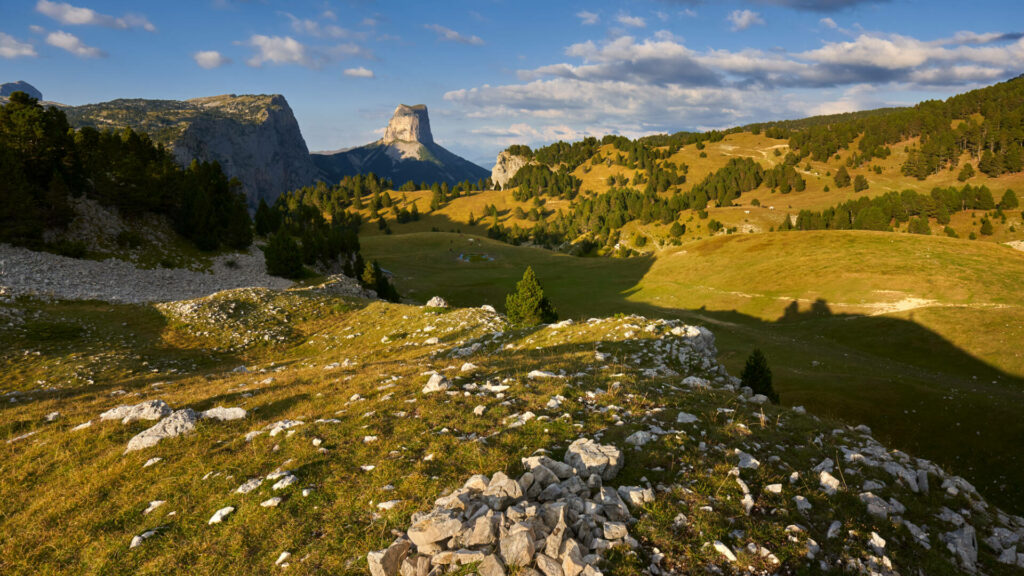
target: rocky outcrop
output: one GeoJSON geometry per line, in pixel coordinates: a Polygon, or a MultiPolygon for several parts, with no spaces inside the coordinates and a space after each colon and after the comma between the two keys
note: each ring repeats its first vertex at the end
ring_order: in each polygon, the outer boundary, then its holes
{"type": "Polygon", "coordinates": [[[497,157],[496,163],[491,172],[491,180],[495,189],[504,189],[507,184],[521,168],[529,163],[529,159],[525,156],[515,155],[504,149],[497,157]]]}
{"type": "Polygon", "coordinates": [[[597,566],[606,550],[615,546],[638,547],[638,542],[628,534],[628,525],[634,521],[631,511],[654,499],[653,490],[634,486],[620,486],[617,490],[603,485],[604,481],[614,479],[623,462],[620,451],[613,446],[598,444],[588,439],[579,439],[569,449],[562,463],[542,455],[522,459],[525,472],[516,480],[499,471],[492,476],[474,475],[459,489],[436,500],[434,508],[425,514],[414,514],[410,528],[386,549],[367,553],[367,563],[373,576],[397,576],[401,574],[437,574],[469,564],[478,563],[477,573],[490,575],[527,574],[601,576],[597,566]]]}
{"type": "Polygon", "coordinates": [[[30,97],[41,101],[43,98],[42,93],[32,85],[24,81],[13,82],[0,84],[0,97],[5,98],[18,91],[26,93],[30,97]]]}
{"type": "Polygon", "coordinates": [[[382,142],[386,144],[391,144],[398,141],[417,142],[424,144],[433,143],[432,133],[431,133],[427,108],[425,105],[408,106],[403,104],[397,107],[386,129],[382,142]]]}
{"type": "MultiPolygon", "coordinates": [[[[293,113],[284,97],[275,94],[250,122],[241,121],[228,115],[199,115],[173,144],[174,157],[183,165],[195,158],[205,161],[218,161],[227,175],[241,180],[249,205],[254,206],[262,199],[271,204],[283,192],[311,184],[318,174],[293,113]]],[[[219,97],[190,100],[204,109],[215,110],[232,104],[219,97]]]]}
{"type": "Polygon", "coordinates": [[[454,154],[434,142],[431,131],[427,107],[423,105],[399,105],[388,124],[383,138],[373,143],[353,149],[335,152],[313,153],[313,160],[327,181],[337,181],[343,177],[372,172],[379,176],[389,178],[398,186],[408,181],[421,182],[447,182],[451,184],[467,180],[475,182],[489,177],[485,169],[454,154]]]}
{"type": "Polygon", "coordinates": [[[154,140],[171,148],[175,158],[181,165],[188,165],[193,159],[220,163],[226,174],[240,181],[250,206],[255,207],[261,198],[271,204],[281,193],[313,183],[320,174],[312,161],[294,114],[282,95],[222,95],[185,101],[126,99],[74,107],[61,105],[74,127],[92,126],[101,129],[128,127],[147,134],[154,140]]]}

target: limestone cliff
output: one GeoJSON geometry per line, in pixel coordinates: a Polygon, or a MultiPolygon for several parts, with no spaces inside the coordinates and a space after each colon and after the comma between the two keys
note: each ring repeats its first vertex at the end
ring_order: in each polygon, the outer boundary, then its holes
{"type": "Polygon", "coordinates": [[[467,180],[475,181],[489,177],[487,170],[452,153],[434,142],[431,131],[427,107],[423,105],[409,106],[399,104],[389,122],[383,138],[370,144],[348,150],[333,152],[313,153],[313,160],[328,181],[336,181],[345,176],[371,172],[379,176],[390,178],[398,186],[408,181],[423,182],[447,182],[451,184],[467,180]]]}
{"type": "Polygon", "coordinates": [[[496,163],[491,172],[491,180],[495,189],[504,189],[507,184],[523,166],[527,165],[530,161],[526,156],[514,155],[507,150],[503,150],[497,157],[496,163]]]}
{"type": "Polygon", "coordinates": [[[312,183],[318,176],[297,122],[285,98],[280,95],[223,95],[182,101],[126,99],[75,107],[62,106],[74,127],[91,126],[101,129],[127,127],[146,133],[154,140],[170,147],[177,161],[185,166],[194,159],[219,162],[227,176],[240,179],[249,205],[255,207],[261,198],[271,203],[283,192],[312,183]]]}

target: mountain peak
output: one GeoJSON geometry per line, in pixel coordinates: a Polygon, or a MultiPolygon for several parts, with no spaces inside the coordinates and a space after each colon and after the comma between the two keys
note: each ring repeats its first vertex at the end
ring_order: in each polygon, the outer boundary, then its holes
{"type": "Polygon", "coordinates": [[[16,82],[0,84],[0,97],[8,97],[16,91],[21,91],[38,100],[42,100],[42,95],[40,91],[30,84],[24,81],[18,81],[16,82]]]}
{"type": "Polygon", "coordinates": [[[428,144],[433,143],[427,108],[424,104],[411,106],[400,104],[396,109],[388,125],[382,143],[387,144],[400,141],[409,142],[418,142],[422,144],[428,144]]]}

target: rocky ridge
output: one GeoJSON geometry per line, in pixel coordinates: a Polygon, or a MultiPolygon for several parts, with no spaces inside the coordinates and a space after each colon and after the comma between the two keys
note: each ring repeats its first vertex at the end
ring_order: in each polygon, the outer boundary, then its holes
{"type": "Polygon", "coordinates": [[[101,129],[128,127],[147,134],[156,141],[171,147],[175,158],[181,165],[187,165],[194,159],[219,163],[227,175],[240,180],[250,206],[255,207],[261,198],[271,204],[281,193],[313,183],[320,174],[310,158],[309,152],[293,113],[283,95],[221,95],[184,101],[125,99],[80,106],[61,106],[74,127],[92,126],[101,129]]]}
{"type": "Polygon", "coordinates": [[[512,154],[507,150],[504,150],[498,154],[494,167],[491,172],[491,180],[495,189],[504,189],[507,184],[522,167],[530,163],[530,159],[526,157],[512,154]]]}

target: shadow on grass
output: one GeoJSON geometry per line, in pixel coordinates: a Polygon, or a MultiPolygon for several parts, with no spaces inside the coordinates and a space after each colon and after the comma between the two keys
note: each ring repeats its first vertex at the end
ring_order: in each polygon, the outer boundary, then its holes
{"type": "MultiPolygon", "coordinates": [[[[824,299],[806,305],[794,300],[776,320],[766,320],[731,310],[687,309],[630,300],[655,260],[645,257],[617,261],[561,255],[542,250],[510,250],[476,239],[477,251],[496,253],[493,261],[456,265],[444,250],[467,236],[443,233],[416,235],[414,241],[401,246],[415,254],[377,254],[383,265],[395,271],[399,290],[423,284],[456,306],[494,305],[500,312],[504,307],[504,294],[512,290],[527,265],[531,265],[562,318],[583,319],[617,313],[634,313],[653,318],[675,318],[709,327],[716,334],[720,360],[736,376],[752,349],[761,348],[768,357],[783,404],[803,405],[820,414],[837,417],[852,424],[866,423],[885,444],[933,460],[975,484],[991,501],[1014,513],[1024,513],[1024,502],[1019,487],[1024,485],[1024,421],[1018,415],[1024,404],[1024,379],[1000,370],[975,357],[941,335],[913,321],[893,317],[834,313],[824,299]]],[[[412,294],[424,299],[432,294],[412,294]]]]}

